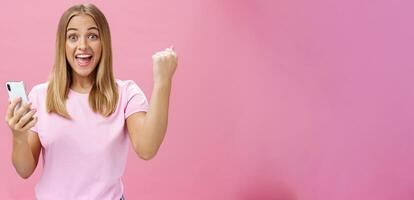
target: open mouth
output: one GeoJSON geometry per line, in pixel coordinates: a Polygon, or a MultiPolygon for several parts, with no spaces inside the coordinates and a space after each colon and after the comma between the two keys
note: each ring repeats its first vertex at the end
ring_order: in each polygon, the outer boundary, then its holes
{"type": "Polygon", "coordinates": [[[92,57],[92,55],[88,54],[79,54],[75,56],[76,61],[79,66],[87,66],[91,63],[92,57]]]}

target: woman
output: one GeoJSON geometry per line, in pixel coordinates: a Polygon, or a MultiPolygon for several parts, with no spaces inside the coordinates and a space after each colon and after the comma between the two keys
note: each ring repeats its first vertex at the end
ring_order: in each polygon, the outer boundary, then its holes
{"type": "Polygon", "coordinates": [[[145,160],[153,159],[163,140],[167,126],[169,99],[172,80],[177,64],[177,57],[171,47],[153,55],[153,73],[154,85],[150,105],[141,89],[132,81],[115,80],[113,73],[110,31],[106,18],[98,8],[91,4],[81,4],[69,8],[62,16],[58,25],[55,62],[48,82],[36,85],[29,93],[30,104],[24,104],[15,112],[16,105],[20,103],[22,99],[16,99],[9,103],[6,120],[13,134],[12,162],[18,174],[24,178],[29,178],[37,166],[41,149],[43,158],[43,173],[35,189],[36,199],[100,199],[123,199],[123,185],[121,179],[125,168],[129,139],[138,156],[145,160]]]}

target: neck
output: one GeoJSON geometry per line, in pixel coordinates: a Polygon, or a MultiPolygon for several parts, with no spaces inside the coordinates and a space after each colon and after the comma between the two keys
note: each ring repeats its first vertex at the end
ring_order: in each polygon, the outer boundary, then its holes
{"type": "Polygon", "coordinates": [[[91,78],[89,77],[81,77],[74,75],[72,79],[71,89],[76,91],[79,92],[83,93],[87,93],[91,90],[93,82],[91,78]]]}

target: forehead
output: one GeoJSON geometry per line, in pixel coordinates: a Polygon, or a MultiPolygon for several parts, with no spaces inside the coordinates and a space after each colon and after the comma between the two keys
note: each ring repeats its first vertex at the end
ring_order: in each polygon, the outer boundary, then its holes
{"type": "Polygon", "coordinates": [[[71,19],[68,24],[67,29],[72,28],[83,29],[81,28],[87,29],[91,27],[97,27],[97,26],[94,20],[91,16],[84,14],[80,14],[82,15],[77,15],[71,18],[71,19]]]}

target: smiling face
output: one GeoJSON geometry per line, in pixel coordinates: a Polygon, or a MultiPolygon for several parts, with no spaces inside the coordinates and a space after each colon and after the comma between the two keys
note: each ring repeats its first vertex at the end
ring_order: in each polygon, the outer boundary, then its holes
{"type": "Polygon", "coordinates": [[[72,18],[69,23],[66,30],[66,58],[72,69],[72,75],[75,76],[85,77],[89,77],[96,67],[100,60],[101,56],[102,49],[100,37],[98,28],[94,20],[91,16],[84,14],[80,15],[77,15],[72,18]]]}

